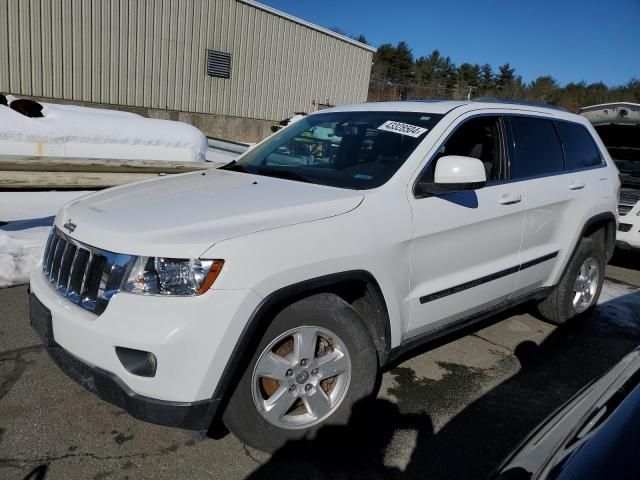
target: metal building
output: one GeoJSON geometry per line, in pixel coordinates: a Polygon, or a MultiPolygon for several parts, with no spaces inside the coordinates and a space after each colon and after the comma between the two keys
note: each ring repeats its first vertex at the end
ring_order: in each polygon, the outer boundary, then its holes
{"type": "Polygon", "coordinates": [[[253,141],[265,135],[273,121],[288,117],[297,111],[312,111],[324,104],[337,105],[365,101],[374,48],[250,0],[0,0],[0,92],[86,104],[123,108],[156,117],[178,119],[195,124],[209,135],[253,141]]]}

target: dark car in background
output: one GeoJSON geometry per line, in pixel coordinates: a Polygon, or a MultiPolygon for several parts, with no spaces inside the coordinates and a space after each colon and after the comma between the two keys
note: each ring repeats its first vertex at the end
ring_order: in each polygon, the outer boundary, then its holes
{"type": "Polygon", "coordinates": [[[505,461],[491,478],[497,480],[624,480],[640,479],[640,347],[627,356],[604,375],[587,386],[557,411],[531,434],[505,461]]]}

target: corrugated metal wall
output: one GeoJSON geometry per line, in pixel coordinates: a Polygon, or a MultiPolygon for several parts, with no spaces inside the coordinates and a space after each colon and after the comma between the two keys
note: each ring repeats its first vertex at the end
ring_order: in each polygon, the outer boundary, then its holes
{"type": "Polygon", "coordinates": [[[372,52],[301,24],[236,0],[0,0],[0,91],[42,97],[263,119],[283,119],[295,111],[311,111],[311,101],[338,105],[366,100],[372,56],[372,52]],[[230,80],[206,76],[206,52],[207,48],[232,53],[232,70],[230,80]]]}

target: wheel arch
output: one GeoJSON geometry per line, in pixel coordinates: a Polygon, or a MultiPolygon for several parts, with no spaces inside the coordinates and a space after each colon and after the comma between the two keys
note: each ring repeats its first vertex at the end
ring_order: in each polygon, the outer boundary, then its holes
{"type": "Polygon", "coordinates": [[[605,254],[605,260],[607,264],[614,252],[615,246],[615,240],[617,224],[615,215],[610,212],[604,212],[591,217],[586,221],[571,251],[571,255],[568,256],[562,269],[558,279],[562,279],[570,265],[571,261],[577,250],[581,242],[585,238],[593,238],[600,232],[605,232],[601,238],[604,242],[605,254]]]}
{"type": "MultiPolygon", "coordinates": [[[[587,221],[584,226],[580,238],[591,238],[598,234],[598,232],[603,232],[603,236],[601,239],[604,243],[606,263],[607,261],[607,264],[613,255],[615,248],[615,242],[617,226],[615,214],[609,212],[605,212],[594,216],[587,221]]],[[[574,253],[577,246],[577,244],[574,249],[574,253]]]]}
{"type": "Polygon", "coordinates": [[[254,311],[245,325],[226,365],[214,393],[213,398],[219,402],[217,417],[221,415],[244,370],[249,363],[256,348],[274,315],[284,307],[313,294],[323,292],[336,294],[352,305],[359,314],[371,320],[363,322],[370,333],[376,349],[379,364],[383,365],[387,362],[391,348],[391,329],[389,315],[385,299],[379,284],[370,272],[363,270],[353,270],[310,279],[278,289],[264,298],[254,311]]]}

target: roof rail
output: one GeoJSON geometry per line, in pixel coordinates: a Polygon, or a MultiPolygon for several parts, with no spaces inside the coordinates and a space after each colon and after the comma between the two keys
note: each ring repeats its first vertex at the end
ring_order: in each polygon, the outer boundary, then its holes
{"type": "Polygon", "coordinates": [[[477,102],[484,102],[499,103],[528,106],[548,108],[567,112],[567,110],[563,107],[555,105],[537,102],[530,102],[522,100],[506,99],[502,98],[490,97],[479,97],[472,100],[472,101],[477,102]]]}
{"type": "Polygon", "coordinates": [[[455,101],[456,100],[440,99],[407,99],[402,101],[412,102],[429,103],[434,103],[451,101],[455,101]]]}

